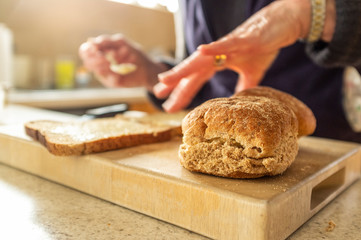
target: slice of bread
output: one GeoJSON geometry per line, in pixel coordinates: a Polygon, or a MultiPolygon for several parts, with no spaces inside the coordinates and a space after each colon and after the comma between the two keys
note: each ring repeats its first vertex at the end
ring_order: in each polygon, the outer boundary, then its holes
{"type": "Polygon", "coordinates": [[[61,156],[72,155],[79,155],[102,152],[112,150],[128,147],[170,140],[174,134],[174,127],[163,124],[154,124],[150,122],[139,122],[115,117],[113,118],[106,118],[90,120],[86,121],[64,122],[41,120],[29,122],[25,124],[25,128],[26,134],[42,144],[47,148],[50,153],[61,156]]]}

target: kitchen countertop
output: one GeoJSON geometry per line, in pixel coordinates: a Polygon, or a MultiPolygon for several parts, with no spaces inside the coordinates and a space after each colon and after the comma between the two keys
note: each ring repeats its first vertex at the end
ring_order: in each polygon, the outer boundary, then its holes
{"type": "Polygon", "coordinates": [[[143,88],[115,88],[111,89],[105,88],[90,88],[86,89],[79,89],[57,90],[11,90],[8,95],[8,102],[12,104],[20,104],[33,107],[46,108],[50,109],[73,108],[90,107],[115,104],[123,102],[130,103],[147,101],[146,90],[143,88]]]}
{"type": "MultiPolygon", "coordinates": [[[[178,227],[102,200],[80,192],[15,169],[0,163],[0,239],[10,240],[17,239],[97,239],[209,239],[178,227]]],[[[305,239],[349,239],[360,239],[361,227],[361,181],[359,180],[350,187],[288,238],[292,240],[305,239]],[[327,231],[330,220],[336,224],[332,231],[327,231]]]]}
{"type": "MultiPolygon", "coordinates": [[[[209,239],[200,235],[134,211],[119,206],[81,192],[10,167],[0,163],[0,239],[141,239],[209,239]]],[[[305,239],[360,239],[361,229],[361,180],[358,180],[289,237],[290,240],[305,239]],[[327,230],[333,222],[335,227],[327,230]]],[[[61,113],[46,115],[47,111],[30,109],[22,106],[10,106],[1,116],[4,124],[15,123],[31,120],[39,115],[64,120],[74,118],[74,116],[61,113]],[[26,116],[19,118],[16,113],[20,112],[26,116]]]]}

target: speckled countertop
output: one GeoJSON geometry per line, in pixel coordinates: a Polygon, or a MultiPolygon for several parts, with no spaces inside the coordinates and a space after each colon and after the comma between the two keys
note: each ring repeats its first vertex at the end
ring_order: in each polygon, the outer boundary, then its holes
{"type": "MultiPolygon", "coordinates": [[[[28,239],[55,239],[60,240],[65,239],[169,239],[209,239],[181,228],[113,204],[66,187],[4,165],[0,163],[0,239],[9,240],[28,239]]],[[[292,240],[301,239],[345,239],[349,240],[361,238],[361,179],[350,187],[288,238],[292,240]],[[326,231],[331,221],[336,224],[331,231],[326,231]]]]}

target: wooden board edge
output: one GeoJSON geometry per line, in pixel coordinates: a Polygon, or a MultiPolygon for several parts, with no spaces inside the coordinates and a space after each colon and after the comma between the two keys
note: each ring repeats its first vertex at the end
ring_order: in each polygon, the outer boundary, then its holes
{"type": "Polygon", "coordinates": [[[328,166],[321,171],[305,180],[304,182],[300,183],[297,191],[293,191],[287,192],[278,196],[269,203],[267,212],[273,219],[267,223],[268,232],[269,234],[265,239],[274,240],[280,240],[288,237],[308,220],[333,200],[361,177],[361,147],[356,147],[356,148],[328,166]],[[292,211],[287,211],[287,209],[295,209],[292,211]],[[293,212],[296,208],[296,214],[293,212]]]}

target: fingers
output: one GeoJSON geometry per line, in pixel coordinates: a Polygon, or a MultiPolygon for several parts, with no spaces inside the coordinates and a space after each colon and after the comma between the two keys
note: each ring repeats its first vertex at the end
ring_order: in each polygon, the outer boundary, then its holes
{"type": "Polygon", "coordinates": [[[109,63],[108,62],[104,57],[104,56],[93,49],[89,49],[82,52],[80,52],[80,56],[83,62],[83,64],[88,70],[93,71],[98,74],[103,74],[107,72],[108,72],[109,67],[109,63]]]}
{"type": "MultiPolygon", "coordinates": [[[[243,67],[239,74],[239,78],[235,89],[235,92],[239,92],[246,89],[256,87],[261,81],[264,76],[265,72],[263,68],[256,68],[259,67],[255,62],[254,64],[250,63],[251,64],[244,64],[244,69],[243,67]]],[[[270,62],[272,62],[274,58],[271,55],[270,59],[271,58],[270,62]]],[[[262,61],[256,61],[258,62],[256,63],[261,62],[262,61]]],[[[261,67],[264,65],[262,64],[261,63],[261,67]]]]}
{"type": "Polygon", "coordinates": [[[169,96],[163,107],[164,107],[166,111],[177,111],[187,106],[199,90],[204,84],[218,69],[213,65],[214,57],[202,55],[198,52],[196,52],[172,69],[158,75],[159,83],[154,86],[153,91],[156,97],[163,99],[169,96]]]}
{"type": "Polygon", "coordinates": [[[96,75],[98,80],[106,87],[117,87],[119,82],[116,75],[110,71],[109,67],[109,63],[105,56],[103,52],[102,53],[92,41],[87,41],[80,46],[79,51],[79,55],[81,58],[85,67],[96,75]]]}
{"type": "Polygon", "coordinates": [[[240,76],[237,83],[235,90],[235,92],[239,92],[244,90],[250,88],[256,87],[259,83],[261,79],[259,79],[254,76],[240,75],[240,76]]]}
{"type": "Polygon", "coordinates": [[[79,49],[79,55],[84,62],[87,63],[87,60],[95,58],[101,58],[102,56],[102,55],[96,48],[93,44],[89,42],[82,43],[79,49]]]}
{"type": "Polygon", "coordinates": [[[162,99],[164,99],[170,95],[170,94],[173,90],[175,86],[174,84],[170,85],[163,84],[162,82],[158,82],[153,88],[153,92],[157,98],[162,99]]]}
{"type": "Polygon", "coordinates": [[[120,34],[115,34],[113,35],[101,35],[97,37],[88,39],[88,42],[90,42],[95,45],[98,50],[100,51],[104,51],[108,49],[111,49],[118,48],[126,44],[127,44],[127,40],[120,34]]]}
{"type": "Polygon", "coordinates": [[[124,45],[120,47],[119,48],[114,50],[114,55],[113,53],[114,59],[117,63],[134,63],[135,61],[136,60],[134,55],[130,48],[127,46],[124,45]]]}
{"type": "Polygon", "coordinates": [[[189,105],[192,100],[202,87],[209,79],[214,73],[214,71],[206,70],[202,70],[204,71],[199,71],[192,74],[186,77],[181,79],[177,85],[174,88],[166,102],[163,105],[164,110],[168,112],[176,112],[185,108],[189,105]]]}
{"type": "Polygon", "coordinates": [[[118,57],[118,55],[127,57],[130,53],[131,44],[120,34],[115,34],[113,35],[102,35],[94,38],[90,38],[84,43],[80,46],[79,52],[81,56],[87,56],[83,54],[88,52],[88,57],[91,52],[93,57],[96,53],[100,58],[100,56],[104,56],[106,52],[114,51],[115,52],[114,57],[118,57]]]}
{"type": "Polygon", "coordinates": [[[91,41],[87,41],[80,46],[79,51],[79,56],[80,56],[82,60],[84,65],[88,70],[96,72],[98,74],[103,74],[104,71],[108,68],[109,64],[105,57],[103,53],[97,49],[96,45],[94,45],[91,41]]]}
{"type": "Polygon", "coordinates": [[[209,56],[201,55],[198,51],[194,53],[189,57],[176,66],[170,70],[166,72],[159,74],[159,81],[167,85],[173,85],[180,81],[180,79],[184,78],[193,73],[205,68],[210,68],[214,69],[213,62],[213,56],[209,56]]]}
{"type": "Polygon", "coordinates": [[[85,67],[96,74],[103,84],[109,87],[114,86],[118,86],[119,79],[120,77],[113,73],[110,69],[110,65],[109,58],[106,54],[111,54],[111,58],[113,58],[116,63],[133,63],[136,61],[136,57],[132,51],[131,47],[121,34],[116,34],[114,35],[102,35],[98,37],[94,38],[90,38],[84,43],[80,45],[79,51],[79,55],[81,58],[85,67]]]}

